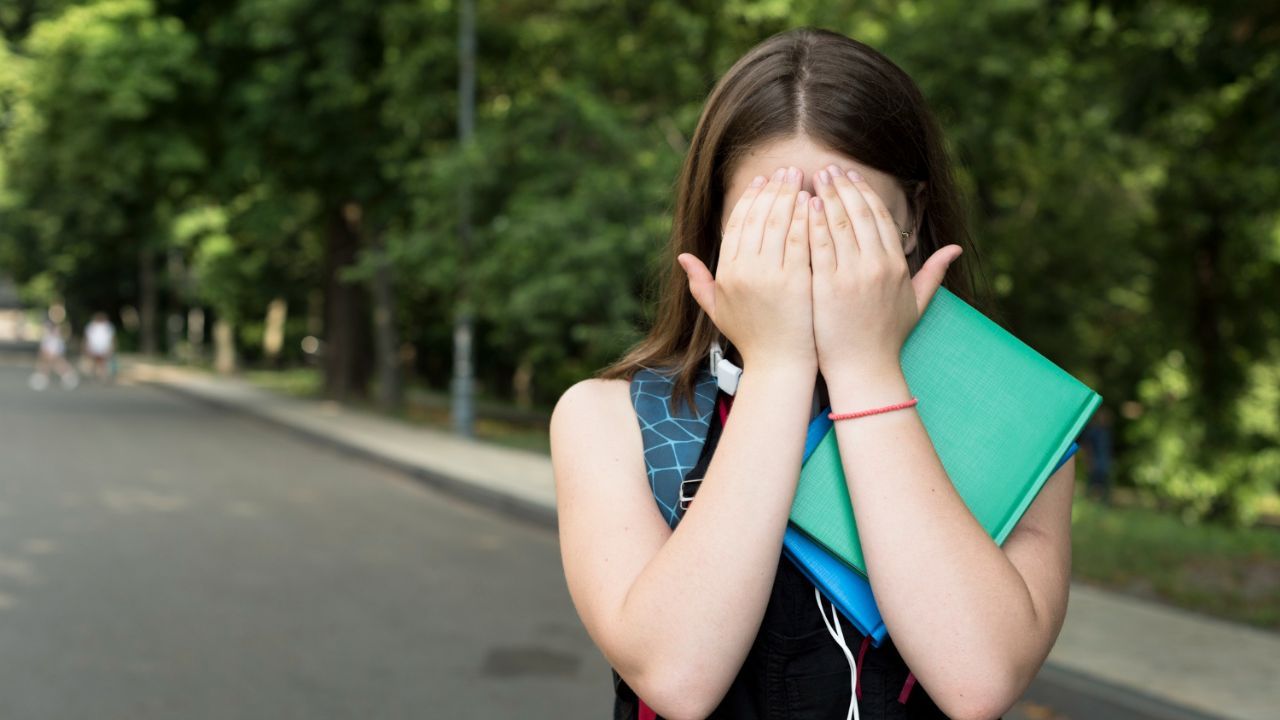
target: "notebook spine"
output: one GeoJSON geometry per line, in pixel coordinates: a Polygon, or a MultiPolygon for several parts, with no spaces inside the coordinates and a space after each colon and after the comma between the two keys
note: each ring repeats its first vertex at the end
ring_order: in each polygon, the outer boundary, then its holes
{"type": "Polygon", "coordinates": [[[1028,486],[1028,491],[1024,493],[1019,502],[1004,519],[999,531],[993,537],[997,545],[1002,545],[1041,490],[1055,470],[1057,462],[1079,435],[1101,401],[1101,395],[1090,390],[1085,396],[1075,420],[1064,435],[1043,462],[1040,470],[1034,482],[1028,486]]]}

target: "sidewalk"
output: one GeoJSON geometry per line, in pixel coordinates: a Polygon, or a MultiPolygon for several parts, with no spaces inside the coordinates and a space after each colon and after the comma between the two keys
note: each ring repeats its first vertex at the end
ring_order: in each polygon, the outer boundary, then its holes
{"type": "MultiPolygon", "coordinates": [[[[1280,635],[1130,597],[1073,582],[1066,621],[1045,668],[1063,682],[1082,676],[1103,682],[1136,709],[1151,703],[1186,707],[1188,717],[1203,716],[1264,720],[1280,717],[1280,635]]],[[[397,468],[445,490],[555,527],[554,485],[550,460],[545,455],[487,444],[344,408],[330,402],[283,397],[236,379],[222,378],[189,369],[132,361],[122,368],[128,378],[168,388],[199,400],[254,415],[334,446],[397,468]]]]}

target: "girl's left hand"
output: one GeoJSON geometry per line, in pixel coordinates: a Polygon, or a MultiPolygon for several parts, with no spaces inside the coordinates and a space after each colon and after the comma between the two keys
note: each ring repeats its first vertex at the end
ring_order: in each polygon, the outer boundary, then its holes
{"type": "Polygon", "coordinates": [[[960,245],[947,245],[930,256],[916,276],[911,277],[896,223],[883,201],[856,171],[845,171],[832,164],[814,177],[815,197],[810,200],[809,227],[815,341],[820,373],[829,379],[839,373],[866,374],[900,370],[900,355],[902,346],[942,282],[946,269],[962,252],[960,245]]]}

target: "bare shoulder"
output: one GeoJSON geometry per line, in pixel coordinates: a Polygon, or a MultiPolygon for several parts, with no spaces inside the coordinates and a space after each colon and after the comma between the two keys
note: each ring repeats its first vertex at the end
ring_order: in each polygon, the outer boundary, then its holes
{"type": "Polygon", "coordinates": [[[578,382],[563,392],[553,411],[550,424],[551,452],[558,494],[572,490],[581,482],[614,485],[616,481],[647,490],[641,434],[630,396],[630,383],[622,379],[604,379],[590,378],[578,382]]]}
{"type": "Polygon", "coordinates": [[[630,383],[623,379],[609,379],[589,378],[580,381],[569,387],[561,396],[554,408],[551,421],[553,430],[558,420],[561,425],[574,422],[582,416],[599,418],[602,413],[612,417],[631,412],[630,383]]]}
{"type": "Polygon", "coordinates": [[[630,384],[626,380],[589,378],[575,383],[564,392],[555,405],[550,422],[551,451],[554,463],[558,455],[583,448],[587,444],[612,444],[624,441],[631,435],[640,436],[630,397],[630,384]]]}

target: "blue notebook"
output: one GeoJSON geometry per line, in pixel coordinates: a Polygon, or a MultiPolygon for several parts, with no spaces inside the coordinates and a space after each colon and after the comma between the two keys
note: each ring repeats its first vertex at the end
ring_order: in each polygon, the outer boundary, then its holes
{"type": "MultiPolygon", "coordinates": [[[[784,537],[784,554],[818,589],[864,636],[870,636],[874,646],[879,647],[887,633],[868,580],[811,539],[789,522],[784,537]]],[[[805,461],[823,439],[833,423],[826,415],[832,410],[828,407],[812,420],[808,430],[804,455],[805,461]]],[[[1055,473],[1076,451],[1079,445],[1073,441],[1053,469],[1055,473]]]]}

